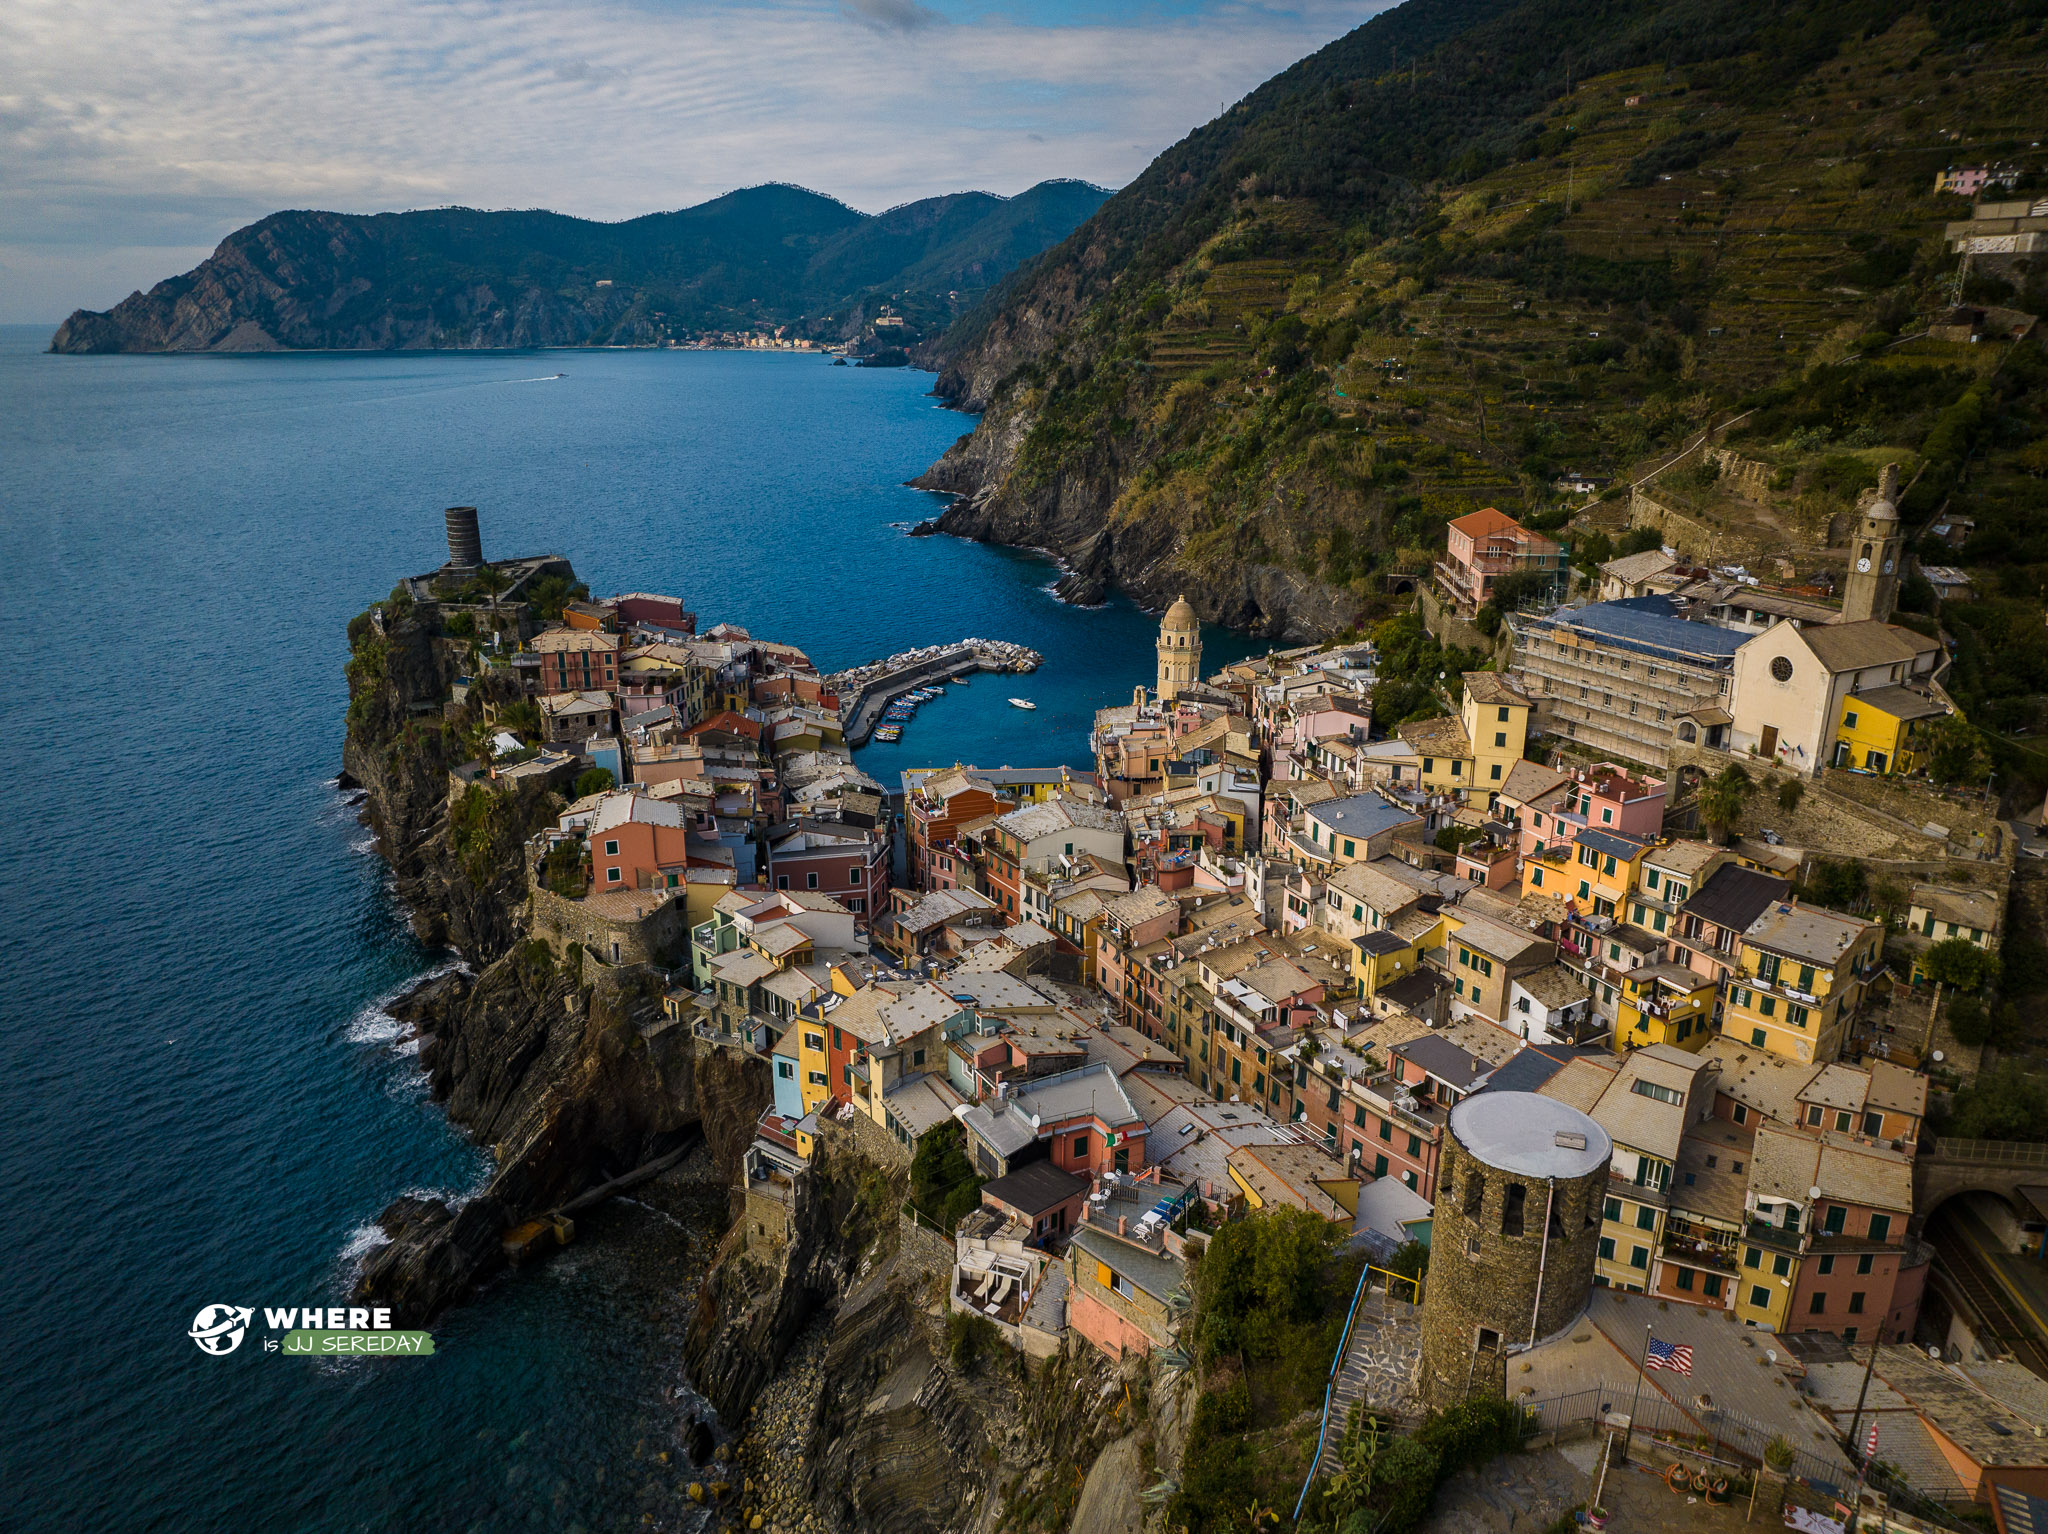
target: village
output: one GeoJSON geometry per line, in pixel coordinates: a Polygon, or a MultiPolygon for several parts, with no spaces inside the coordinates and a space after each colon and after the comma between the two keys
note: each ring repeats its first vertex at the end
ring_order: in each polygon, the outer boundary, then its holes
{"type": "Polygon", "coordinates": [[[821,1146],[842,1143],[908,1177],[905,1229],[944,1275],[944,1307],[1033,1362],[1083,1348],[1117,1361],[1180,1356],[1200,1253],[1229,1222],[1279,1211],[1311,1217],[1364,1265],[1324,1401],[1313,1479],[1358,1407],[1391,1422],[1483,1397],[1520,1401],[1553,1438],[1569,1422],[1683,1445],[1699,1487],[1769,1467],[1807,1526],[1989,1527],[2048,1491],[2048,1292],[2031,1257],[2048,1233],[2047,1171],[2036,1147],[1938,1137],[1930,1119],[1982,1064],[1981,1014],[2032,828],[1927,775],[1954,717],[1940,635],[1894,619],[1904,557],[1892,472],[1862,498],[1839,600],[1743,580],[1654,547],[1575,573],[1568,547],[1489,509],[1458,518],[1418,600],[1437,654],[1479,661],[1418,676],[1371,638],[1274,652],[1204,674],[1200,622],[1184,600],[1161,617],[1152,686],[1095,715],[1090,768],[933,765],[881,783],[854,762],[854,721],[940,663],[1028,670],[1029,651],[975,639],[824,676],[796,646],[697,619],[675,596],[548,592],[566,567],[549,558],[484,562],[473,508],[449,510],[450,566],[410,581],[519,693],[452,790],[543,781],[567,806],[528,846],[529,933],[567,964],[655,969],[669,1025],[768,1064],[774,1095],[747,1149],[738,1242],[773,1253],[821,1146]],[[1387,730],[1374,717],[1389,679],[1435,699],[1387,730]],[[1507,586],[1519,595],[1496,635],[1477,622],[1507,586]]]}

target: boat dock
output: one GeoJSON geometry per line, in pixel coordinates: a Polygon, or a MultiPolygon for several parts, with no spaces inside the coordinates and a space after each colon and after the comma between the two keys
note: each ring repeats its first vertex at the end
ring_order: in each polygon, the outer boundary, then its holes
{"type": "Polygon", "coordinates": [[[1035,671],[1043,659],[1037,652],[1010,642],[969,639],[949,645],[928,647],[896,655],[828,678],[841,694],[840,718],[848,747],[866,745],[894,700],[923,686],[939,684],[979,672],[1019,674],[1035,671]]]}

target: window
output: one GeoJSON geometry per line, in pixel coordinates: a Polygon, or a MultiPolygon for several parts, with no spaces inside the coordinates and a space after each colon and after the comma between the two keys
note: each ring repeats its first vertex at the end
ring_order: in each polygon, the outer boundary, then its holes
{"type": "Polygon", "coordinates": [[[1345,839],[1343,849],[1344,855],[1348,857],[1355,856],[1355,842],[1351,839],[1345,839]]]}
{"type": "MultiPolygon", "coordinates": [[[[1735,1104],[1732,1110],[1732,1122],[1738,1125],[1744,1125],[1747,1121],[1748,1111],[1746,1106],[1741,1104],[1735,1104]]],[[[1760,1038],[1755,1042],[1761,1042],[1760,1038]]]]}
{"type": "Polygon", "coordinates": [[[794,1080],[796,1075],[796,1067],[794,1062],[784,1059],[777,1059],[776,1066],[778,1078],[784,1080],[794,1080]]]}
{"type": "Polygon", "coordinates": [[[1603,1237],[1598,1242],[1598,1255],[1603,1260],[1613,1260],[1615,1256],[1615,1242],[1613,1238],[1603,1237]]]}
{"type": "Polygon", "coordinates": [[[1809,1309],[1809,1313],[1813,1315],[1824,1314],[1826,1309],[1826,1297],[1824,1293],[1816,1292],[1811,1297],[1809,1309]]]}
{"type": "Polygon", "coordinates": [[[926,1051],[920,1048],[914,1051],[912,1059],[913,1066],[921,1066],[925,1064],[926,1056],[926,1051]]]}
{"type": "Polygon", "coordinates": [[[1384,1177],[1387,1173],[1389,1164],[1386,1156],[1382,1154],[1375,1157],[1373,1172],[1375,1178],[1384,1177]]]}
{"type": "Polygon", "coordinates": [[[1636,1225],[1639,1229],[1648,1230],[1654,1230],[1657,1222],[1656,1210],[1652,1206],[1644,1205],[1637,1209],[1636,1225]]]}
{"type": "Polygon", "coordinates": [[[1774,1257],[1772,1267],[1773,1276],[1784,1277],[1790,1273],[1790,1259],[1788,1255],[1780,1254],[1774,1257]]]}
{"type": "Polygon", "coordinates": [[[1860,1314],[1864,1313],[1865,1291],[1853,1291],[1849,1297],[1847,1309],[1849,1314],[1860,1314]]]}
{"type": "Polygon", "coordinates": [[[1497,712],[1497,722],[1506,723],[1510,721],[1510,713],[1509,708],[1505,706],[1500,706],[1497,712]]]}
{"type": "Polygon", "coordinates": [[[1507,1186],[1502,1208],[1501,1235],[1508,1237],[1520,1237],[1524,1230],[1524,1219],[1527,1191],[1523,1184],[1511,1183],[1507,1186]]]}
{"type": "Polygon", "coordinates": [[[1888,1240],[1891,1216],[1886,1214],[1872,1214],[1869,1227],[1869,1239],[1876,1242],[1882,1242],[1888,1240]]]}
{"type": "Polygon", "coordinates": [[[1090,1136],[1085,1133],[1073,1136],[1071,1153],[1076,1159],[1085,1158],[1089,1155],[1090,1136]]]}
{"type": "Polygon", "coordinates": [[[1854,730],[1858,725],[1858,715],[1855,710],[1845,711],[1843,724],[1845,729],[1854,730]]]}
{"type": "Polygon", "coordinates": [[[1846,1207],[1835,1204],[1828,1209],[1824,1218],[1823,1229],[1826,1234],[1839,1235],[1844,1232],[1846,1220],[1846,1207]]]}
{"type": "Polygon", "coordinates": [[[1864,1112],[1861,1122],[1862,1132],[1867,1136],[1878,1137],[1882,1135],[1883,1117],[1880,1112],[1864,1112]]]}
{"type": "Polygon", "coordinates": [[[1845,1133],[1850,1131],[1853,1122],[1852,1115],[1849,1111],[1838,1111],[1835,1116],[1834,1127],[1836,1131],[1845,1133]]]}
{"type": "Polygon", "coordinates": [[[856,867],[849,870],[849,886],[858,888],[862,882],[862,872],[860,868],[856,867]]]}
{"type": "Polygon", "coordinates": [[[607,883],[617,883],[622,882],[623,875],[621,870],[615,866],[607,869],[606,876],[607,883]]]}
{"type": "Polygon", "coordinates": [[[1412,1157],[1419,1156],[1421,1151],[1421,1143],[1418,1135],[1411,1133],[1407,1136],[1406,1151],[1412,1157]]]}
{"type": "Polygon", "coordinates": [[[1818,1270],[1821,1275],[1828,1275],[1834,1271],[1834,1254],[1827,1254],[1820,1257],[1818,1270]]]}
{"type": "Polygon", "coordinates": [[[1609,1220],[1620,1221],[1623,1216],[1623,1207],[1620,1200],[1610,1197],[1605,1200],[1603,1209],[1604,1217],[1609,1220]]]}
{"type": "Polygon", "coordinates": [[[605,852],[607,856],[619,856],[619,842],[616,840],[607,840],[605,843],[605,852]]]}
{"type": "Polygon", "coordinates": [[[1694,1286],[1694,1271],[1688,1268],[1678,1268],[1675,1275],[1675,1283],[1677,1288],[1682,1291],[1691,1291],[1694,1286]]]}
{"type": "Polygon", "coordinates": [[[814,1051],[822,1052],[825,1048],[823,1035],[806,1031],[803,1037],[805,1048],[814,1051]]]}
{"type": "Polygon", "coordinates": [[[1631,1084],[1631,1091],[1661,1103],[1676,1105],[1682,1105],[1684,1101],[1684,1094],[1674,1089],[1653,1083],[1639,1078],[1631,1084]]]}
{"type": "Polygon", "coordinates": [[[1873,1254],[1866,1253],[1859,1256],[1856,1271],[1859,1276],[1869,1275],[1873,1270],[1874,1259],[1873,1254]]]}
{"type": "Polygon", "coordinates": [[[1463,1212],[1467,1218],[1476,1218],[1480,1212],[1484,1195],[1484,1178],[1474,1171],[1468,1174],[1464,1185],[1463,1196],[1463,1212]]]}
{"type": "Polygon", "coordinates": [[[1505,732],[1496,732],[1495,739],[1495,748],[1503,748],[1506,746],[1506,736],[1505,732]]]}
{"type": "Polygon", "coordinates": [[[1751,1286],[1749,1302],[1753,1307],[1768,1310],[1770,1301],[1769,1291],[1761,1286],[1751,1286]]]}
{"type": "Polygon", "coordinates": [[[1629,1263],[1632,1268],[1646,1271],[1648,1263],[1649,1253],[1648,1248],[1641,1246],[1633,1246],[1629,1263]]]}
{"type": "Polygon", "coordinates": [[[1705,1275],[1702,1291],[1703,1295],[1708,1298],[1718,1298],[1722,1291],[1723,1279],[1717,1275],[1705,1275]]]}
{"type": "Polygon", "coordinates": [[[1390,1121],[1382,1119],[1379,1123],[1378,1128],[1379,1138],[1386,1142],[1391,1143],[1392,1139],[1392,1127],[1390,1121]]]}

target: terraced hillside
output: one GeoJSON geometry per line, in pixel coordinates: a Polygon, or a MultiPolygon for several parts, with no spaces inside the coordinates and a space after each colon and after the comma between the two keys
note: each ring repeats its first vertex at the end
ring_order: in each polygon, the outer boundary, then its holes
{"type": "Polygon", "coordinates": [[[1411,0],[1284,75],[1183,143],[949,335],[940,389],[987,412],[924,482],[962,494],[941,525],[968,536],[1056,548],[1073,569],[1076,595],[1116,583],[1155,603],[1184,590],[1205,617],[1280,636],[1324,635],[1382,615],[1395,573],[1427,564],[1448,518],[1486,504],[1590,537],[1630,521],[1629,484],[1700,528],[1703,555],[1782,559],[1798,577],[1826,579],[1828,534],[1884,461],[1900,461],[1914,484],[1908,515],[1925,521],[2004,451],[2036,435],[2029,384],[2040,341],[1957,344],[1924,336],[1962,296],[2039,311],[2043,279],[2022,269],[1960,278],[1941,231],[1969,205],[1933,190],[1937,171],[1955,162],[2014,162],[2042,193],[2048,69],[2038,10],[2005,5],[1719,8],[1702,0],[1618,9],[1594,3],[1436,4],[1411,0]],[[1973,389],[1985,391],[1980,419],[1923,472],[1928,437],[1973,389]],[[1722,426],[1741,475],[1700,467],[1702,433],[1722,426]],[[1556,488],[1567,469],[1607,487],[1593,504],[1556,488]],[[1826,420],[1806,420],[1800,401],[1825,401],[1826,420]],[[1557,46],[1524,52],[1533,31],[1557,46]]]}

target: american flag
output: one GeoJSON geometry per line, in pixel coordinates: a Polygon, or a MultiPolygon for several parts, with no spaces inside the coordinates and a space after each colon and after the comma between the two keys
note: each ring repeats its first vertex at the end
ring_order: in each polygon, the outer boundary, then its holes
{"type": "Polygon", "coordinates": [[[1693,1350],[1689,1345],[1668,1343],[1653,1338],[1648,1341],[1645,1363],[1646,1370],[1667,1370],[1690,1377],[1692,1370],[1693,1350]]]}

